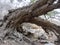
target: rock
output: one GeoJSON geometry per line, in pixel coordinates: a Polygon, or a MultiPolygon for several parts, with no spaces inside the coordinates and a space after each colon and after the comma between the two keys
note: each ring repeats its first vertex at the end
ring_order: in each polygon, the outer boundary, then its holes
{"type": "Polygon", "coordinates": [[[53,33],[55,32],[50,31],[49,30],[48,41],[53,43],[58,40],[57,36],[53,33]]]}
{"type": "Polygon", "coordinates": [[[37,39],[38,39],[39,36],[40,38],[43,37],[47,39],[48,37],[46,33],[41,26],[39,26],[35,24],[28,23],[24,23],[23,22],[22,27],[25,32],[29,32],[33,34],[32,38],[33,36],[33,40],[34,38],[37,39]]]}
{"type": "Polygon", "coordinates": [[[46,43],[48,44],[44,44],[47,45],[56,45],[53,43],[46,43]]]}

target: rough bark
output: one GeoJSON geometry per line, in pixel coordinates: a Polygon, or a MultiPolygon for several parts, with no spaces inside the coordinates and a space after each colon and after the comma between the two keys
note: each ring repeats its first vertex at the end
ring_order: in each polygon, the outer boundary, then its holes
{"type": "Polygon", "coordinates": [[[35,19],[35,17],[42,16],[40,15],[47,14],[47,12],[52,11],[54,9],[60,8],[60,0],[55,4],[54,3],[53,5],[54,1],[57,1],[55,0],[39,0],[33,4],[32,5],[20,8],[14,10],[10,10],[8,14],[6,14],[8,15],[4,17],[4,19],[3,24],[5,21],[6,25],[7,23],[6,28],[13,28],[13,27],[17,29],[18,27],[19,29],[20,24],[24,23],[25,22],[29,22],[37,24],[43,27],[43,28],[46,27],[49,29],[50,28],[54,29],[55,30],[60,34],[60,30],[59,32],[60,28],[57,27],[59,26],[57,26],[54,24],[53,24],[50,22],[40,19],[35,19]]]}
{"type": "Polygon", "coordinates": [[[32,19],[28,22],[33,23],[34,23],[38,25],[43,27],[43,29],[47,31],[46,29],[48,29],[52,31],[55,30],[57,32],[60,34],[59,29],[60,31],[60,27],[46,20],[39,18],[34,18],[32,19]],[[53,30],[52,30],[52,29],[53,29],[53,30]]]}

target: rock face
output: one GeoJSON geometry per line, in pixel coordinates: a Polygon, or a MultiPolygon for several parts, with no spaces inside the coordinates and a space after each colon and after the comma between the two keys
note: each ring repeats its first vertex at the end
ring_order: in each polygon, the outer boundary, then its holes
{"type": "Polygon", "coordinates": [[[33,39],[37,39],[40,38],[41,40],[41,41],[45,42],[45,41],[49,42],[53,42],[57,40],[57,36],[53,33],[55,32],[49,31],[48,30],[48,35],[42,28],[42,27],[35,24],[27,23],[23,23],[22,26],[24,32],[25,30],[25,34],[28,35],[27,33],[29,32],[33,34],[32,38],[33,36],[33,39]]]}
{"type": "Polygon", "coordinates": [[[34,33],[35,33],[39,31],[44,33],[45,31],[42,29],[43,28],[35,24],[27,23],[23,23],[22,26],[23,29],[29,32],[34,33]]]}
{"type": "Polygon", "coordinates": [[[27,31],[28,32],[33,33],[41,36],[41,35],[45,34],[45,32],[42,28],[42,27],[35,24],[27,23],[23,23],[22,26],[23,30],[27,31]],[[38,33],[39,33],[40,34],[38,34],[38,33]]]}

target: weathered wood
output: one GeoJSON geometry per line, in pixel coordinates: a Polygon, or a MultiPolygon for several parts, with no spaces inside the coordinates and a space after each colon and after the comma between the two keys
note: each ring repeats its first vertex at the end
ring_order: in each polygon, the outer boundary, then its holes
{"type": "Polygon", "coordinates": [[[37,24],[37,25],[42,26],[45,31],[45,29],[50,29],[51,31],[55,30],[57,32],[60,34],[60,31],[59,30],[60,30],[60,27],[48,21],[40,18],[34,18],[29,21],[30,23],[34,23],[37,24]],[[54,29],[52,30],[52,29],[54,29]],[[51,29],[50,28],[51,28],[51,29]]]}
{"type": "Polygon", "coordinates": [[[45,21],[44,22],[41,18],[39,22],[39,19],[35,20],[37,19],[34,19],[34,18],[42,15],[47,13],[48,12],[53,10],[54,9],[60,8],[60,2],[57,2],[56,4],[52,4],[55,3],[53,2],[57,0],[39,0],[33,4],[29,6],[24,7],[16,9],[17,10],[12,10],[7,14],[8,15],[4,17],[4,21],[7,25],[6,24],[6,28],[9,27],[7,28],[11,27],[14,28],[12,27],[16,28],[20,26],[20,24],[24,23],[25,22],[32,22],[42,26],[43,27],[48,27],[52,28],[57,31],[57,29],[59,34],[60,34],[59,30],[60,30],[57,26],[49,22],[45,21]],[[8,22],[7,23],[7,21],[8,21],[8,22]]]}

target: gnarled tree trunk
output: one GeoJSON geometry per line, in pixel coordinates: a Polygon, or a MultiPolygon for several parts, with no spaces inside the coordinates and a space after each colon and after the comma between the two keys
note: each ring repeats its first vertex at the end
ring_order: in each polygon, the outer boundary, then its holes
{"type": "MultiPolygon", "coordinates": [[[[52,30],[56,30],[56,32],[60,34],[60,27],[59,27],[56,25],[48,21],[44,20],[40,18],[37,17],[40,16],[44,14],[47,14],[47,12],[52,11],[54,9],[60,8],[60,0],[58,0],[58,2],[54,4],[54,2],[57,0],[39,0],[37,1],[33,4],[28,6],[16,9],[10,10],[9,11],[9,12],[4,18],[3,24],[4,24],[5,21],[6,25],[5,29],[10,28],[14,28],[20,30],[19,28],[22,23],[27,22],[34,23],[43,27],[44,30],[48,29],[52,30]]],[[[3,25],[2,25],[2,26],[3,26],[3,25]]]]}

